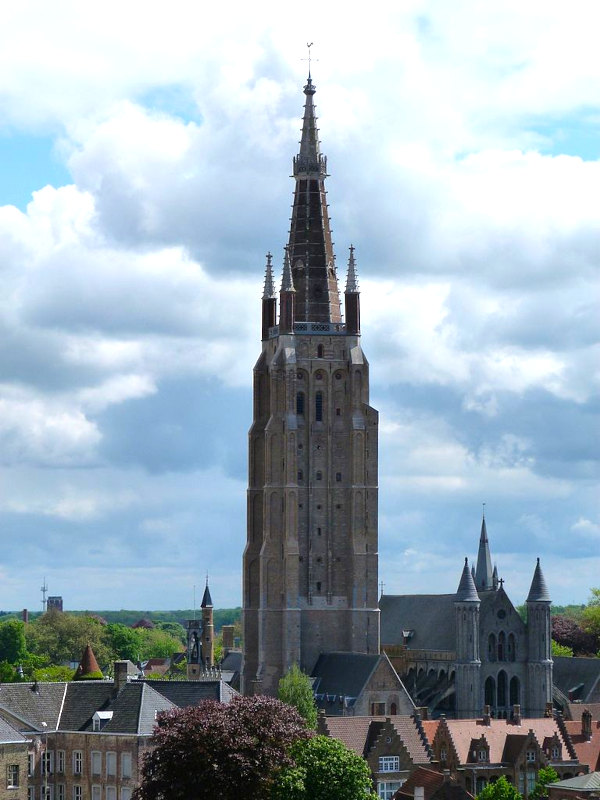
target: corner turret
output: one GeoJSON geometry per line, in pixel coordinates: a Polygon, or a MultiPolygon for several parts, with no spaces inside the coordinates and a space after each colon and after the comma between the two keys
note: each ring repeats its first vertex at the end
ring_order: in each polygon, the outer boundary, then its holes
{"type": "Polygon", "coordinates": [[[532,717],[543,717],[547,704],[552,702],[553,666],[551,646],[551,617],[550,612],[551,600],[538,557],[530,589],[526,602],[527,610],[528,659],[528,700],[529,704],[528,715],[532,717]]]}
{"type": "Polygon", "coordinates": [[[481,714],[481,682],[480,678],[481,666],[479,651],[479,639],[480,601],[469,565],[466,557],[455,599],[456,642],[456,712],[458,718],[475,718],[481,714]]]}

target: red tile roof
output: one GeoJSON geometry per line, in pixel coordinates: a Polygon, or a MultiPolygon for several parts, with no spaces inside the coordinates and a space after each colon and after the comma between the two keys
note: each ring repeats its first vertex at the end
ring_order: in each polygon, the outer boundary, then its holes
{"type": "Polygon", "coordinates": [[[565,721],[565,725],[570,736],[579,761],[583,764],[587,764],[591,772],[600,770],[600,721],[592,718],[592,736],[590,742],[582,733],[582,728],[581,721],[565,721]]]}

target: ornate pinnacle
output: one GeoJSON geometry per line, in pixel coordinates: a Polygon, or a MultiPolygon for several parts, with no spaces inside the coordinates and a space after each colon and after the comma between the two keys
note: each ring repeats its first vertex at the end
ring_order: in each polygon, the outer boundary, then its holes
{"type": "Polygon", "coordinates": [[[352,244],[349,249],[350,253],[348,264],[347,280],[345,292],[346,294],[353,293],[358,294],[359,290],[354,253],[354,248],[352,244]]]}
{"type": "Polygon", "coordinates": [[[263,294],[262,298],[263,300],[275,298],[276,296],[272,264],[272,255],[269,251],[266,256],[267,260],[265,271],[265,278],[263,294]]]}
{"type": "Polygon", "coordinates": [[[281,291],[295,292],[293,281],[289,252],[289,248],[285,246],[285,251],[284,262],[281,286],[281,291]]]}

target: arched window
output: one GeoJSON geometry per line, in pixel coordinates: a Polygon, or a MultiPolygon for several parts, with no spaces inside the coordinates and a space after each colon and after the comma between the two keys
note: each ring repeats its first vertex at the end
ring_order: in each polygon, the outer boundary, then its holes
{"type": "Polygon", "coordinates": [[[510,683],[509,696],[510,694],[510,705],[512,706],[520,704],[520,686],[518,677],[515,676],[511,678],[510,683]]]}
{"type": "Polygon", "coordinates": [[[504,632],[500,632],[498,639],[498,661],[505,661],[506,645],[506,638],[504,632]]]}
{"type": "Polygon", "coordinates": [[[495,634],[491,633],[488,639],[488,657],[489,661],[496,661],[496,639],[495,634]]]}
{"type": "Polygon", "coordinates": [[[317,357],[319,358],[323,358],[324,356],[324,348],[322,344],[319,344],[317,348],[317,357]]]}
{"type": "Polygon", "coordinates": [[[390,706],[390,711],[391,715],[397,715],[397,704],[394,702],[392,702],[390,706]]]}
{"type": "Polygon", "coordinates": [[[507,655],[508,661],[514,662],[516,658],[516,648],[515,637],[513,633],[509,633],[508,640],[507,655]]]}
{"type": "Polygon", "coordinates": [[[507,703],[507,677],[505,671],[500,671],[498,675],[497,688],[497,701],[498,707],[506,707],[507,703]]]}
{"type": "Polygon", "coordinates": [[[304,416],[304,408],[305,396],[303,392],[298,392],[296,396],[296,414],[300,416],[304,416]]]}
{"type": "Polygon", "coordinates": [[[315,418],[317,422],[322,422],[323,418],[323,392],[317,392],[315,396],[315,418]]]}
{"type": "Polygon", "coordinates": [[[490,676],[486,679],[484,689],[484,704],[489,706],[493,708],[496,704],[496,700],[495,683],[494,678],[490,676]]]}

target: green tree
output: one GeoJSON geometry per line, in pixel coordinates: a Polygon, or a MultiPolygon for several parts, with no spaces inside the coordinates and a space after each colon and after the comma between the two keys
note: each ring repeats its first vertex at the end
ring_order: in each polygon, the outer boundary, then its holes
{"type": "Polygon", "coordinates": [[[139,628],[138,630],[140,644],[139,657],[142,661],[150,658],[171,657],[174,653],[183,651],[182,642],[167,632],[158,628],[150,629],[139,628]]]}
{"type": "Polygon", "coordinates": [[[296,741],[290,748],[290,754],[295,762],[294,766],[282,769],[272,790],[272,800],[371,800],[376,798],[373,792],[370,770],[365,760],[348,748],[339,740],[324,736],[315,736],[308,739],[296,741]]]}
{"type": "Polygon", "coordinates": [[[104,626],[97,619],[87,616],[79,616],[52,609],[35,621],[25,626],[25,635],[28,649],[31,653],[47,658],[49,664],[59,665],[71,661],[78,661],[88,643],[92,648],[99,664],[104,665],[111,663],[112,654],[104,639],[104,626]]]}
{"type": "Polygon", "coordinates": [[[159,621],[154,624],[156,624],[156,628],[165,632],[172,636],[174,639],[178,640],[180,644],[186,644],[186,632],[183,626],[179,622],[163,621],[159,621]]]}
{"type": "Polygon", "coordinates": [[[597,640],[596,645],[600,637],[600,588],[592,588],[590,598],[587,605],[582,613],[581,622],[583,629],[595,636],[597,640]]]}
{"type": "Polygon", "coordinates": [[[522,800],[522,796],[508,780],[503,775],[494,782],[487,785],[477,796],[477,800],[522,800]]]}
{"type": "Polygon", "coordinates": [[[18,674],[14,666],[7,661],[0,661],[0,683],[9,683],[18,682],[20,679],[18,674]]]}
{"type": "Polygon", "coordinates": [[[141,642],[141,638],[137,629],[133,629],[125,625],[118,623],[109,623],[104,629],[104,638],[106,645],[110,648],[113,658],[119,660],[123,659],[130,660],[135,663],[140,658],[141,642]]]}
{"type": "Polygon", "coordinates": [[[24,658],[26,653],[25,626],[23,622],[16,620],[10,620],[0,624],[0,660],[9,662],[11,664],[16,664],[24,658]]]}
{"type": "Polygon", "coordinates": [[[565,645],[561,645],[553,639],[551,640],[552,654],[553,656],[564,657],[574,657],[573,648],[565,645]]]}
{"type": "Polygon", "coordinates": [[[74,670],[68,667],[51,665],[39,668],[33,670],[31,676],[33,679],[41,682],[54,682],[71,681],[74,676],[74,670]]]}
{"type": "Polygon", "coordinates": [[[539,769],[537,781],[532,792],[529,793],[529,800],[539,800],[548,796],[547,788],[548,784],[556,782],[560,780],[558,773],[551,767],[543,767],[539,769]]]}
{"type": "Polygon", "coordinates": [[[317,717],[317,708],[315,704],[312,686],[309,676],[302,672],[295,662],[285,675],[279,680],[278,694],[278,698],[283,702],[296,708],[305,720],[308,728],[316,729],[317,717]]]}

